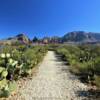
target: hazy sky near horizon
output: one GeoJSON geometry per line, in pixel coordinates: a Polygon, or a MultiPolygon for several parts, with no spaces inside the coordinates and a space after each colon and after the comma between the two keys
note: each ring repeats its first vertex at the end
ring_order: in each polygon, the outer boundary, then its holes
{"type": "Polygon", "coordinates": [[[46,36],[52,36],[56,35],[61,36],[68,32],[73,31],[78,31],[82,30],[83,31],[100,32],[100,0],[0,0],[0,38],[5,38],[11,36],[13,36],[20,33],[24,33],[30,37],[31,38],[33,38],[33,36],[37,36],[41,37],[46,36]]]}

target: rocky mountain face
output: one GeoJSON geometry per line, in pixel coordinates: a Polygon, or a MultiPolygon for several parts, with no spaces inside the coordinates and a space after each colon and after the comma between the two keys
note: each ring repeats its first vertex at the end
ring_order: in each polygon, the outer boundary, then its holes
{"type": "Polygon", "coordinates": [[[50,43],[63,43],[67,42],[80,43],[91,43],[100,42],[100,33],[84,32],[85,31],[73,31],[75,32],[70,32],[65,34],[64,36],[60,37],[54,37],[48,38],[50,37],[44,38],[42,39],[45,40],[49,42],[50,43]]]}
{"type": "Polygon", "coordinates": [[[18,34],[15,38],[16,40],[21,42],[24,43],[29,43],[30,39],[25,35],[23,34],[18,34]]]}
{"type": "Polygon", "coordinates": [[[17,36],[11,37],[4,40],[2,40],[1,39],[0,44],[27,44],[31,41],[30,40],[26,35],[22,34],[18,34],[17,36]]]}
{"type": "MultiPolygon", "coordinates": [[[[64,43],[68,42],[77,43],[92,43],[99,42],[100,44],[100,33],[87,32],[81,31],[73,31],[75,32],[70,32],[61,37],[56,36],[52,37],[45,37],[41,39],[35,38],[33,40],[33,43],[37,42],[42,43],[48,43],[46,44],[51,43],[64,43]]],[[[31,42],[32,42],[25,34],[18,34],[17,36],[8,38],[9,39],[2,40],[1,39],[0,44],[18,44],[16,43],[20,44],[18,43],[23,44],[27,44],[31,42]]]]}
{"type": "Polygon", "coordinates": [[[66,34],[61,38],[62,40],[62,42],[85,42],[83,43],[88,42],[99,42],[100,40],[100,34],[98,33],[93,33],[89,32],[89,33],[82,31],[76,31],[74,32],[70,32],[66,34]]]}

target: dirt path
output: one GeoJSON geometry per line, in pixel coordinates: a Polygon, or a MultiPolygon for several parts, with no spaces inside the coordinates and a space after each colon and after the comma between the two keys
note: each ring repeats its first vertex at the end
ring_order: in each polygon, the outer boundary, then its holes
{"type": "Polygon", "coordinates": [[[69,71],[68,70],[68,66],[64,65],[64,63],[63,62],[58,60],[58,59],[54,53],[55,52],[49,51],[43,61],[39,67],[37,74],[37,75],[32,77],[32,80],[30,80],[26,81],[26,83],[21,89],[20,87],[19,93],[20,94],[11,99],[14,100],[82,100],[85,98],[81,96],[78,96],[78,92],[81,91],[85,91],[87,88],[87,86],[80,82],[75,76],[71,75],[69,71]]]}

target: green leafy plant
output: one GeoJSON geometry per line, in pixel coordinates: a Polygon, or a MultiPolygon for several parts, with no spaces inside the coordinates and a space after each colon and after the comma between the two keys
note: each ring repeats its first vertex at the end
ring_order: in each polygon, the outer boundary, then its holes
{"type": "Polygon", "coordinates": [[[0,97],[8,97],[12,91],[15,91],[17,86],[16,81],[17,80],[22,77],[25,77],[32,74],[32,68],[38,64],[43,58],[43,57],[47,51],[46,47],[40,46],[33,46],[35,47],[31,46],[19,45],[15,47],[14,44],[11,48],[11,46],[4,47],[1,51],[0,58],[0,97]]]}

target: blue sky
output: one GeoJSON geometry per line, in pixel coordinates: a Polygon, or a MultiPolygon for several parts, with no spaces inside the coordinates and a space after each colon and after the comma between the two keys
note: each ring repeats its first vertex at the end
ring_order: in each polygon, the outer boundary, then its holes
{"type": "Polygon", "coordinates": [[[44,36],[52,36],[56,35],[61,36],[68,32],[73,31],[78,31],[82,30],[83,31],[100,32],[100,0],[0,0],[0,38],[5,38],[11,36],[13,36],[20,33],[24,33],[30,37],[31,38],[33,38],[33,36],[43,37],[44,36]]]}

